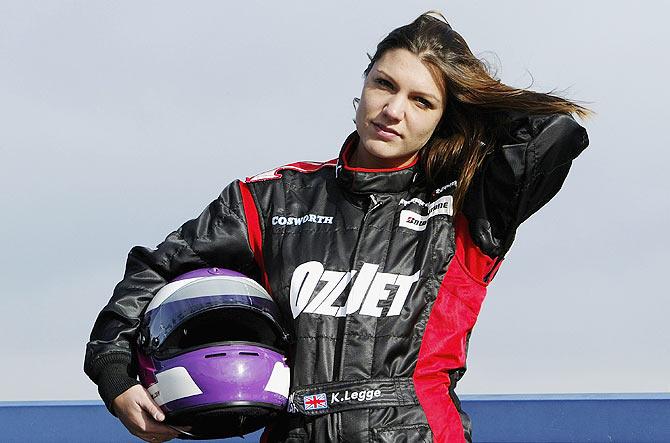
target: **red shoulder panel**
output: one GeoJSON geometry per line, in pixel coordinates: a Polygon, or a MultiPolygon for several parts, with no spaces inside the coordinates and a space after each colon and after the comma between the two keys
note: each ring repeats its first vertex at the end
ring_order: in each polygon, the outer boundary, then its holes
{"type": "Polygon", "coordinates": [[[246,183],[239,182],[245,216],[247,223],[248,238],[250,247],[254,254],[254,258],[262,273],[263,285],[268,292],[272,294],[264,262],[262,246],[262,233],[260,225],[260,218],[252,195],[246,183]]]}
{"type": "Polygon", "coordinates": [[[280,172],[283,170],[292,170],[304,173],[310,173],[315,172],[325,167],[337,166],[337,158],[326,162],[311,162],[307,161],[301,162],[297,162],[282,166],[278,168],[261,173],[251,177],[247,177],[245,181],[247,183],[257,182],[269,180],[273,180],[281,178],[282,176],[280,172]]]}

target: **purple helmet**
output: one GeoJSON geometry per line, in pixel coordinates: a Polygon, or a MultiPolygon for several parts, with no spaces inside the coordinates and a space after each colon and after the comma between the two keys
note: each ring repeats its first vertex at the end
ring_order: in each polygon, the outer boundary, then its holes
{"type": "Polygon", "coordinates": [[[237,272],[218,268],[197,270],[181,275],[162,288],[148,305],[140,329],[138,355],[140,381],[166,414],[168,424],[191,426],[192,438],[217,438],[240,435],[257,430],[269,423],[286,406],[290,381],[290,372],[286,362],[287,336],[280,323],[280,313],[272,298],[258,283],[237,272]]]}

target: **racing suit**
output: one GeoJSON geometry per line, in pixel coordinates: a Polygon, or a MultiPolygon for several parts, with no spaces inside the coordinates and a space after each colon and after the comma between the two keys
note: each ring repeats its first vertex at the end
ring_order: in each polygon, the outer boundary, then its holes
{"type": "Polygon", "coordinates": [[[289,358],[292,367],[290,409],[264,436],[271,441],[427,441],[448,442],[471,441],[471,425],[453,390],[464,372],[468,340],[489,284],[513,239],[517,226],[557,193],[567,175],[572,161],[589,143],[584,129],[568,115],[516,116],[510,124],[508,139],[487,156],[471,184],[460,213],[453,214],[455,180],[428,190],[419,163],[397,169],[373,170],[351,167],[346,163],[358,140],[355,132],[347,139],[337,159],[323,163],[299,162],[230,184],[199,217],[184,224],[155,249],[135,247],[129,253],[125,275],[95,323],[86,352],[85,371],[99,387],[100,395],[109,407],[111,400],[137,382],[133,348],[143,309],[160,288],[176,276],[203,266],[235,269],[261,282],[275,299],[293,338],[289,358]]]}

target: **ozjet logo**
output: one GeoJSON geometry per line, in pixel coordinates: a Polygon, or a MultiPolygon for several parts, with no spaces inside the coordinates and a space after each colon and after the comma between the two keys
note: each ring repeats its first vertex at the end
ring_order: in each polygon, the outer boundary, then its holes
{"type": "Polygon", "coordinates": [[[387,300],[395,287],[395,293],[390,306],[385,316],[399,316],[412,287],[419,279],[420,271],[408,276],[408,275],[378,272],[379,265],[364,263],[360,270],[338,271],[325,270],[322,263],[315,261],[311,261],[299,265],[295,270],[292,276],[290,288],[290,304],[293,317],[297,318],[302,312],[338,317],[342,317],[356,313],[376,317],[381,317],[384,309],[378,306],[380,301],[387,300]],[[335,306],[334,303],[350,284],[352,283],[345,306],[335,306]]]}

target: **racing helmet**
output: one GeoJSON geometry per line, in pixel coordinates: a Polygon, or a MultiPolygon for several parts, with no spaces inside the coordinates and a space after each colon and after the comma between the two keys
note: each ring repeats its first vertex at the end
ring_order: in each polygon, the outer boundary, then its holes
{"type": "Polygon", "coordinates": [[[286,408],[290,379],[290,373],[286,358],[288,344],[287,335],[281,325],[279,311],[273,300],[257,282],[237,272],[219,268],[205,268],[180,275],[161,289],[148,305],[140,326],[137,351],[139,380],[166,415],[166,424],[191,427],[184,438],[198,439],[227,437],[252,432],[268,424],[278,413],[286,408]]]}

